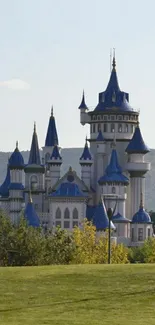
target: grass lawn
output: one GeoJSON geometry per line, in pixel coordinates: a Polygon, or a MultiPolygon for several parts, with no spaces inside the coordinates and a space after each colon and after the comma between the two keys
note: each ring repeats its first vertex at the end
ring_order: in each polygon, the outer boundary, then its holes
{"type": "Polygon", "coordinates": [[[5,325],[41,325],[45,324],[60,325],[68,325],[73,324],[86,325],[103,325],[107,324],[114,325],[130,325],[134,324],[139,325],[155,325],[155,265],[83,265],[81,266],[58,266],[14,268],[0,268],[0,324],[5,325]]]}

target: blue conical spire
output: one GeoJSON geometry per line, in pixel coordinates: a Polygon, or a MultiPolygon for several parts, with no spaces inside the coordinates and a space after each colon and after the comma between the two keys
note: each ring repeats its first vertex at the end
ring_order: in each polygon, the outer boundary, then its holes
{"type": "Polygon", "coordinates": [[[122,174],[122,170],[118,162],[118,159],[116,149],[113,149],[111,155],[110,163],[109,164],[106,169],[105,172],[104,176],[102,176],[99,180],[99,184],[115,182],[119,183],[123,183],[128,184],[129,182],[128,178],[122,174]]]}
{"type": "Polygon", "coordinates": [[[40,225],[39,217],[38,216],[36,212],[32,201],[31,194],[30,195],[29,202],[27,204],[27,206],[26,206],[24,215],[26,220],[28,224],[28,226],[37,227],[41,226],[40,225]]]}
{"type": "Polygon", "coordinates": [[[40,155],[38,143],[38,139],[36,131],[36,125],[34,122],[34,131],[33,133],[31,146],[29,158],[28,164],[30,165],[32,164],[41,165],[40,155]]]}
{"type": "MultiPolygon", "coordinates": [[[[93,218],[93,223],[96,227],[97,232],[98,231],[101,230],[106,230],[109,226],[109,221],[105,207],[101,201],[100,201],[98,205],[95,210],[93,218]]],[[[115,227],[112,222],[111,220],[110,225],[111,229],[115,229],[115,227]]]]}
{"type": "Polygon", "coordinates": [[[132,138],[129,143],[126,149],[126,152],[130,154],[133,153],[141,153],[145,154],[149,152],[150,151],[148,147],[147,146],[144,141],[140,130],[139,125],[135,128],[135,131],[132,138]]]}
{"type": "Polygon", "coordinates": [[[7,166],[7,172],[6,177],[4,181],[0,187],[0,195],[3,197],[9,197],[9,193],[10,179],[10,170],[8,164],[7,166]]]}
{"type": "Polygon", "coordinates": [[[96,141],[100,142],[105,141],[101,130],[100,130],[96,139],[96,141]]]}
{"type": "Polygon", "coordinates": [[[86,136],[86,140],[84,149],[82,154],[80,158],[80,160],[92,160],[91,154],[89,150],[87,141],[87,137],[86,136]]]}
{"type": "Polygon", "coordinates": [[[51,155],[50,159],[58,160],[62,160],[62,157],[60,155],[59,150],[57,145],[55,145],[53,149],[52,155],[51,155]]]}
{"type": "Polygon", "coordinates": [[[112,64],[112,69],[110,77],[106,90],[100,93],[99,94],[99,100],[98,104],[95,109],[97,111],[104,111],[115,108],[119,109],[121,111],[133,111],[133,110],[129,103],[129,94],[125,92],[120,89],[118,80],[117,76],[116,67],[115,52],[114,54],[112,64]]]}
{"type": "Polygon", "coordinates": [[[55,146],[53,145],[58,145],[58,139],[56,127],[55,119],[53,115],[53,108],[52,106],[51,112],[51,116],[50,116],[48,128],[45,142],[45,146],[50,147],[55,146]]]}
{"type": "Polygon", "coordinates": [[[82,109],[88,109],[88,108],[85,102],[85,95],[83,90],[82,100],[80,106],[77,108],[82,109]]]}
{"type": "Polygon", "coordinates": [[[112,69],[110,79],[106,89],[106,92],[111,92],[113,96],[113,100],[117,92],[120,92],[120,89],[117,76],[116,67],[116,62],[115,57],[114,55],[112,65],[112,69]]]}

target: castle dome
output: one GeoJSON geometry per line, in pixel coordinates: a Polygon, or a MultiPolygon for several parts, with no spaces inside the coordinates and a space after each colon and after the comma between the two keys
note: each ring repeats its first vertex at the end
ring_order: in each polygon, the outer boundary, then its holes
{"type": "Polygon", "coordinates": [[[9,160],[9,168],[11,169],[15,168],[13,169],[20,169],[24,168],[24,161],[23,157],[18,148],[18,141],[16,144],[16,147],[14,151],[10,157],[9,160]]]}

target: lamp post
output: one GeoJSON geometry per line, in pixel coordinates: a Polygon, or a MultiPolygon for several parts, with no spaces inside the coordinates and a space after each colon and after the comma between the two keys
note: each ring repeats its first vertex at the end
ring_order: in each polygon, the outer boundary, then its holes
{"type": "Polygon", "coordinates": [[[102,199],[102,204],[104,204],[105,208],[106,209],[109,223],[108,224],[108,264],[112,263],[111,262],[111,221],[116,209],[118,199],[118,195],[114,195],[110,194],[112,195],[103,195],[104,201],[102,199]],[[105,201],[106,197],[107,199],[109,198],[115,200],[115,205],[113,209],[112,208],[108,208],[107,210],[106,206],[105,201]]]}

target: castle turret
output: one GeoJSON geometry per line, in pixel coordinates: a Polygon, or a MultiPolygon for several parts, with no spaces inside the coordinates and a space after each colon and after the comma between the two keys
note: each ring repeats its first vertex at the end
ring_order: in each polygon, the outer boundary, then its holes
{"type": "Polygon", "coordinates": [[[141,192],[145,193],[145,175],[150,168],[150,163],[144,161],[144,155],[150,151],[149,149],[144,142],[143,138],[142,137],[139,125],[135,128],[135,132],[126,149],[126,151],[128,155],[128,161],[125,168],[129,172],[130,176],[130,194],[131,200],[130,204],[131,208],[131,215],[134,215],[138,209],[138,207],[140,199],[141,192]]]}
{"type": "Polygon", "coordinates": [[[83,90],[82,100],[80,106],[78,107],[80,110],[80,122],[83,126],[84,125],[88,122],[88,113],[87,115],[88,108],[85,102],[85,95],[83,90]]]}
{"type": "Polygon", "coordinates": [[[79,161],[81,166],[81,178],[89,189],[90,189],[91,183],[91,168],[93,161],[91,154],[88,147],[87,138],[86,139],[85,146],[82,154],[79,161]]]}
{"type": "Polygon", "coordinates": [[[145,211],[143,201],[143,195],[141,192],[141,197],[139,209],[134,215],[132,219],[131,228],[132,226],[131,232],[131,236],[132,244],[135,246],[137,246],[141,244],[147,239],[153,235],[153,228],[151,220],[150,215],[145,211]]]}
{"type": "MultiPolygon", "coordinates": [[[[109,219],[107,215],[107,211],[106,211],[105,207],[101,201],[100,201],[96,208],[94,212],[93,219],[93,223],[95,226],[97,231],[104,231],[108,229],[109,227],[109,219]]],[[[111,230],[114,230],[115,228],[115,227],[112,221],[111,220],[110,225],[111,230]]]]}
{"type": "Polygon", "coordinates": [[[53,149],[53,151],[50,158],[48,163],[49,165],[49,187],[51,187],[52,188],[60,178],[61,167],[62,161],[62,157],[60,156],[59,149],[57,145],[55,145],[53,149]]]}
{"type": "Polygon", "coordinates": [[[105,174],[99,179],[99,183],[102,188],[102,195],[105,196],[105,200],[107,209],[109,208],[113,209],[117,199],[116,213],[119,213],[118,212],[123,216],[125,216],[125,204],[127,196],[126,193],[126,187],[129,183],[129,181],[127,177],[123,175],[122,170],[118,162],[117,153],[116,149],[113,149],[111,155],[110,162],[105,171],[105,174]]]}
{"type": "Polygon", "coordinates": [[[43,148],[43,163],[47,164],[48,160],[49,160],[52,153],[53,149],[54,146],[59,144],[58,141],[57,129],[56,128],[55,118],[53,114],[53,106],[51,110],[51,115],[49,121],[46,137],[45,142],[45,146],[43,148]]]}
{"type": "Polygon", "coordinates": [[[38,216],[35,210],[34,203],[33,205],[32,199],[30,194],[29,199],[29,200],[27,204],[24,212],[24,216],[27,222],[28,226],[37,227],[41,226],[40,225],[40,221],[38,216]]]}
{"type": "Polygon", "coordinates": [[[23,192],[24,188],[23,183],[23,177],[24,161],[23,157],[18,148],[18,142],[16,142],[16,147],[9,160],[10,178],[9,192],[10,208],[10,216],[13,223],[17,223],[19,219],[19,216],[22,210],[24,201],[23,198],[23,192]]]}
{"type": "Polygon", "coordinates": [[[27,165],[25,165],[25,201],[27,205],[28,201],[29,191],[31,191],[32,196],[33,200],[36,210],[41,212],[43,209],[43,194],[45,190],[44,181],[45,168],[44,167],[41,163],[39,147],[38,143],[38,139],[36,129],[36,124],[34,124],[34,131],[33,131],[31,147],[29,156],[29,160],[27,165]]]}

